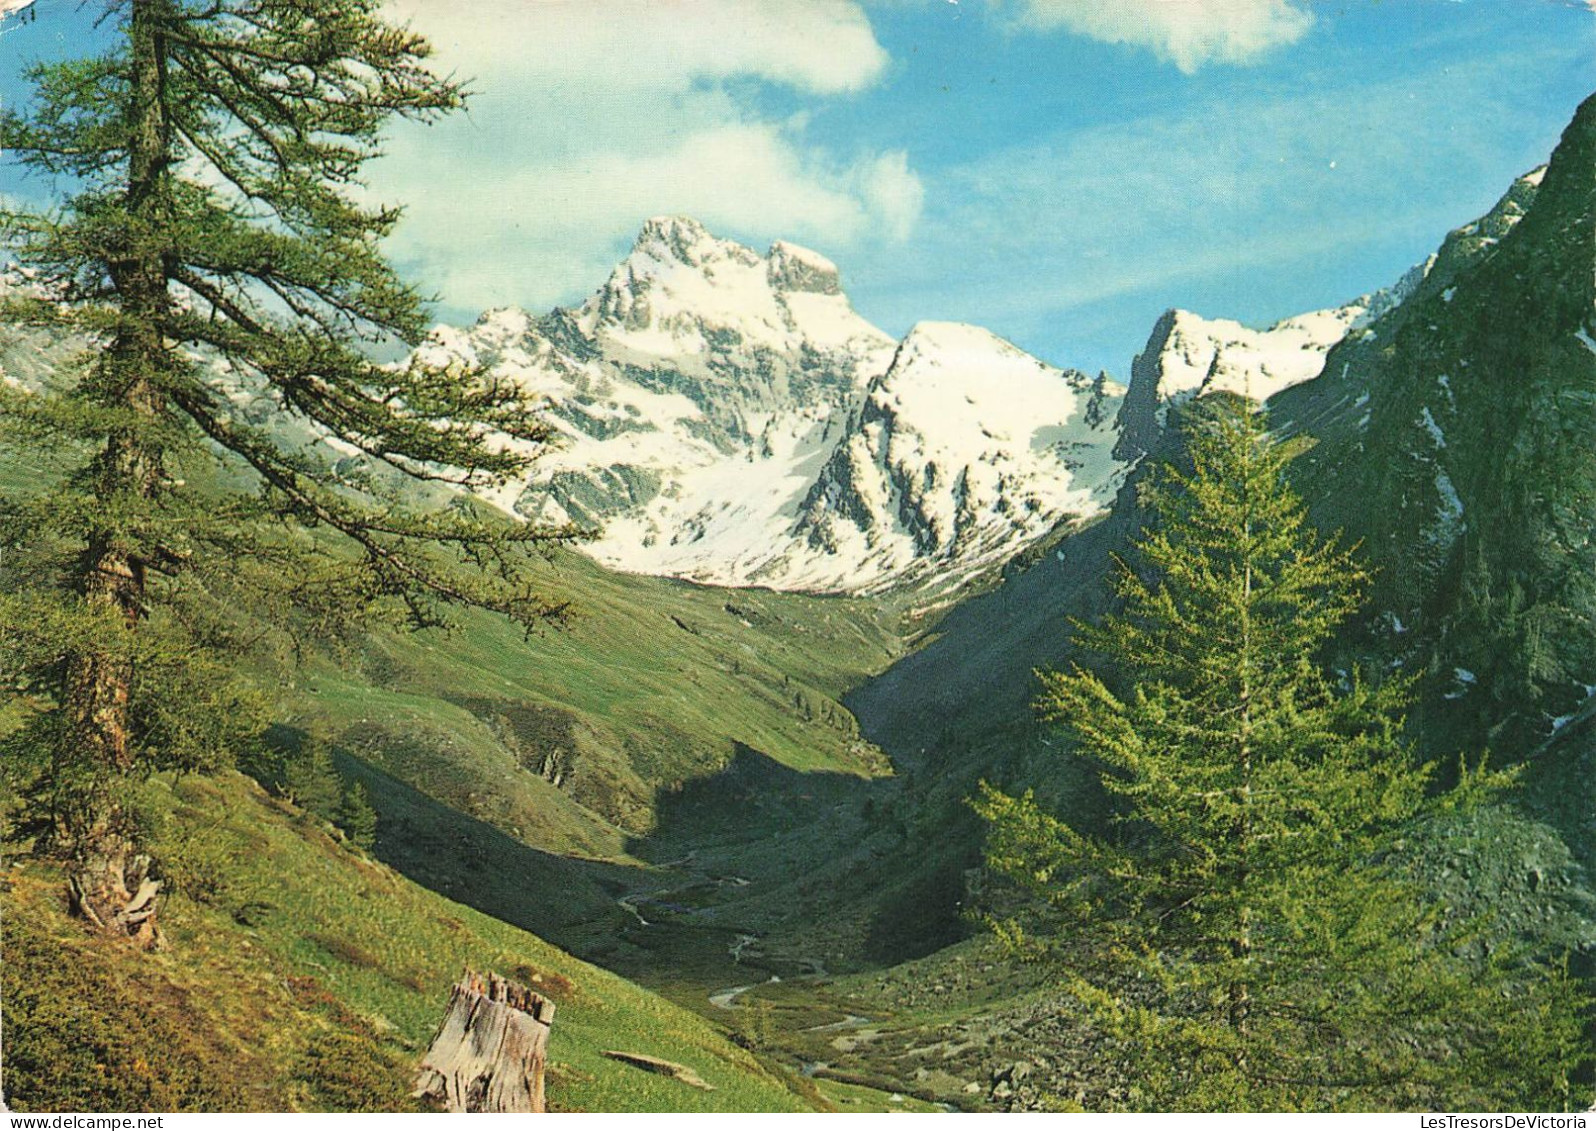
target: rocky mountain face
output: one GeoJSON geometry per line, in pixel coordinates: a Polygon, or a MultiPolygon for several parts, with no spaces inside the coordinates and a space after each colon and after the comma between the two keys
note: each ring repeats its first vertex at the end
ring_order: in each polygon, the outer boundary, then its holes
{"type": "Polygon", "coordinates": [[[1331,350],[1322,379],[1279,397],[1276,423],[1319,440],[1301,461],[1300,480],[1322,526],[1360,538],[1378,571],[1373,603],[1382,613],[1368,631],[1391,662],[1423,676],[1430,694],[1421,723],[1434,743],[1522,754],[1589,716],[1596,688],[1596,431],[1596,103],[1596,97],[1581,106],[1547,167],[1517,181],[1489,215],[1450,234],[1427,276],[1407,301],[1331,350]]]}
{"type": "Polygon", "coordinates": [[[874,375],[889,364],[894,342],[851,311],[831,263],[802,249],[779,243],[765,256],[711,236],[691,220],[659,219],[645,226],[631,254],[583,306],[535,318],[519,310],[491,311],[469,330],[439,328],[422,352],[434,362],[460,358],[519,384],[537,399],[562,436],[560,448],[543,456],[533,477],[496,501],[531,518],[573,522],[601,532],[588,551],[607,564],[636,572],[672,574],[738,582],[767,560],[774,515],[795,505],[874,375]]]}

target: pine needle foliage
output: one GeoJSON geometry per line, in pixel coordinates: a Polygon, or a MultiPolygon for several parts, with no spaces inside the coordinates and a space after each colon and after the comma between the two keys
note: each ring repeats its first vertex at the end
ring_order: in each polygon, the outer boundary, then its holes
{"type": "Polygon", "coordinates": [[[1121,611],[1075,629],[1080,646],[1099,662],[1041,674],[1040,714],[1073,738],[1073,754],[1099,768],[1112,813],[1101,829],[1077,829],[1042,810],[1030,792],[1016,798],[985,785],[975,807],[989,824],[988,866],[1029,892],[1031,911],[991,924],[1019,956],[1058,963],[1064,985],[1117,1048],[1132,1107],[1156,1110],[1566,1109],[1581,1061],[1580,994],[1560,968],[1539,966],[1486,941],[1481,928],[1428,903],[1400,866],[1405,837],[1427,816],[1466,809],[1510,787],[1512,775],[1464,764],[1459,784],[1441,793],[1401,736],[1407,684],[1326,672],[1320,659],[1368,580],[1350,549],[1317,537],[1285,479],[1286,457],[1250,409],[1226,401],[1200,404],[1187,423],[1188,471],[1165,466],[1148,494],[1152,522],[1116,581],[1121,611]]]}
{"type": "Polygon", "coordinates": [[[531,585],[532,552],[573,536],[572,530],[497,521],[472,506],[406,507],[352,489],[302,441],[317,434],[411,480],[465,488],[499,485],[521,474],[552,434],[516,389],[470,370],[379,362],[422,340],[426,305],[381,255],[400,210],[372,202],[360,175],[395,119],[426,121],[462,106],[462,87],[428,70],[429,45],[410,29],[385,23],[378,0],[105,0],[101,24],[114,33],[104,54],[32,68],[32,106],[0,117],[4,154],[59,190],[55,208],[0,211],[2,248],[28,281],[3,293],[5,320],[45,327],[90,343],[88,351],[48,394],[0,386],[0,443],[60,466],[44,489],[0,496],[0,525],[10,542],[0,606],[0,679],[42,709],[11,747],[48,753],[49,841],[85,865],[78,901],[91,919],[149,938],[152,932],[121,917],[135,837],[118,798],[128,777],[157,768],[197,769],[222,763],[262,718],[226,680],[227,658],[241,646],[231,609],[294,610],[318,628],[393,606],[416,627],[446,623],[448,605],[479,606],[535,627],[562,612],[531,585]],[[270,405],[265,419],[239,405],[270,405]]]}

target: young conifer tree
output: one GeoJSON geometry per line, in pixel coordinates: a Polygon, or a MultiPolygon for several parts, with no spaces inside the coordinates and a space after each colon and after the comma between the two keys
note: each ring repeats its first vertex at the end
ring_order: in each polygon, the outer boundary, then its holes
{"type": "Polygon", "coordinates": [[[1113,814],[1100,832],[1081,831],[1043,811],[1030,793],[1014,798],[985,785],[976,806],[989,825],[988,864],[1034,896],[1034,913],[992,924],[1020,954],[1058,961],[1067,988],[1120,1050],[1132,1106],[1156,1110],[1287,1110],[1399,1108],[1561,1108],[1569,1102],[1570,1070],[1582,1059],[1578,995],[1559,974],[1482,952],[1474,928],[1428,904],[1398,866],[1400,839],[1428,814],[1465,808],[1506,785],[1509,776],[1465,767],[1460,784],[1440,795],[1400,734],[1405,686],[1326,673],[1321,656],[1335,631],[1355,610],[1365,575],[1348,550],[1317,538],[1284,478],[1286,455],[1268,438],[1261,416],[1233,403],[1202,403],[1188,425],[1189,474],[1166,468],[1149,495],[1152,523],[1116,582],[1122,610],[1077,630],[1079,644],[1102,663],[1042,674],[1041,714],[1074,737],[1074,754],[1098,766],[1113,814]]]}
{"type": "Polygon", "coordinates": [[[351,842],[363,849],[370,850],[376,843],[379,817],[370,800],[369,793],[363,784],[352,780],[344,785],[334,816],[334,822],[347,836],[351,842]]]}
{"type": "Polygon", "coordinates": [[[4,497],[0,523],[12,540],[12,570],[0,602],[0,673],[45,706],[9,748],[45,752],[46,840],[75,862],[75,904],[106,931],[154,939],[154,902],[127,796],[137,776],[154,768],[215,766],[259,722],[245,695],[225,681],[227,641],[219,606],[300,604],[330,616],[396,601],[415,625],[435,625],[449,602],[493,610],[531,625],[556,611],[528,587],[527,552],[569,532],[486,520],[468,505],[433,510],[374,504],[285,435],[319,433],[415,480],[476,487],[515,477],[550,435],[516,392],[472,373],[374,361],[422,338],[425,306],[380,254],[399,211],[371,202],[359,178],[393,119],[430,119],[462,105],[461,87],[427,70],[428,44],[412,31],[383,22],[379,0],[104,0],[102,26],[115,34],[104,54],[34,68],[32,107],[0,122],[4,155],[63,188],[58,208],[0,214],[5,252],[32,280],[6,302],[6,320],[42,325],[91,343],[73,378],[51,396],[0,387],[4,441],[68,463],[46,489],[4,497]],[[230,390],[275,407],[267,419],[239,410],[230,390]]]}

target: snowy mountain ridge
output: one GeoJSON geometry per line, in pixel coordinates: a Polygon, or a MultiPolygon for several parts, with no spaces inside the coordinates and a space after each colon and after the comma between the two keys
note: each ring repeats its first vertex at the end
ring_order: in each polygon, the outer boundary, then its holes
{"type": "Polygon", "coordinates": [[[540,459],[530,479],[495,500],[528,518],[574,522],[600,531],[586,551],[612,568],[718,584],[861,593],[907,585],[949,587],[1014,555],[1061,523],[1100,513],[1118,487],[1126,465],[1112,457],[1122,386],[1047,365],[983,329],[959,324],[922,322],[898,343],[854,312],[833,263],[817,253],[779,241],[763,256],[679,216],[648,221],[630,253],[586,303],[537,319],[519,310],[490,311],[471,329],[438,328],[421,355],[433,365],[461,360],[516,382],[540,401],[564,442],[540,459]]]}
{"type": "Polygon", "coordinates": [[[1351,334],[1359,333],[1414,292],[1427,277],[1437,258],[1433,256],[1406,272],[1397,283],[1338,307],[1292,316],[1259,331],[1227,319],[1209,319],[1182,309],[1168,309],[1157,321],[1142,352],[1133,361],[1129,392],[1119,423],[1122,435],[1115,455],[1131,461],[1150,450],[1171,405],[1215,392],[1225,392],[1264,402],[1287,389],[1319,377],[1329,350],[1351,334]]]}

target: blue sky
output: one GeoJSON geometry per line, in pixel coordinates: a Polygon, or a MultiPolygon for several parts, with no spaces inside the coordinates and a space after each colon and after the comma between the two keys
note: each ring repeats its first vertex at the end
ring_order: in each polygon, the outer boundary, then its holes
{"type": "MultiPolygon", "coordinates": [[[[1256,324],[1342,301],[1392,281],[1455,227],[1488,208],[1516,175],[1545,160],[1576,105],[1596,88],[1596,11],[1583,0],[401,0],[394,8],[436,39],[442,64],[474,79],[470,113],[430,129],[405,128],[371,178],[376,192],[411,208],[392,252],[461,321],[486,306],[517,304],[536,310],[579,300],[600,283],[648,215],[681,212],[757,247],[788,237],[831,256],[860,312],[895,334],[921,318],[979,322],[1053,362],[1124,374],[1160,310],[1173,305],[1256,324]]],[[[37,0],[38,19],[0,34],[0,96],[18,97],[17,62],[39,52],[72,50],[97,5],[37,0]]],[[[30,191],[0,165],[0,191],[30,191]]]]}

